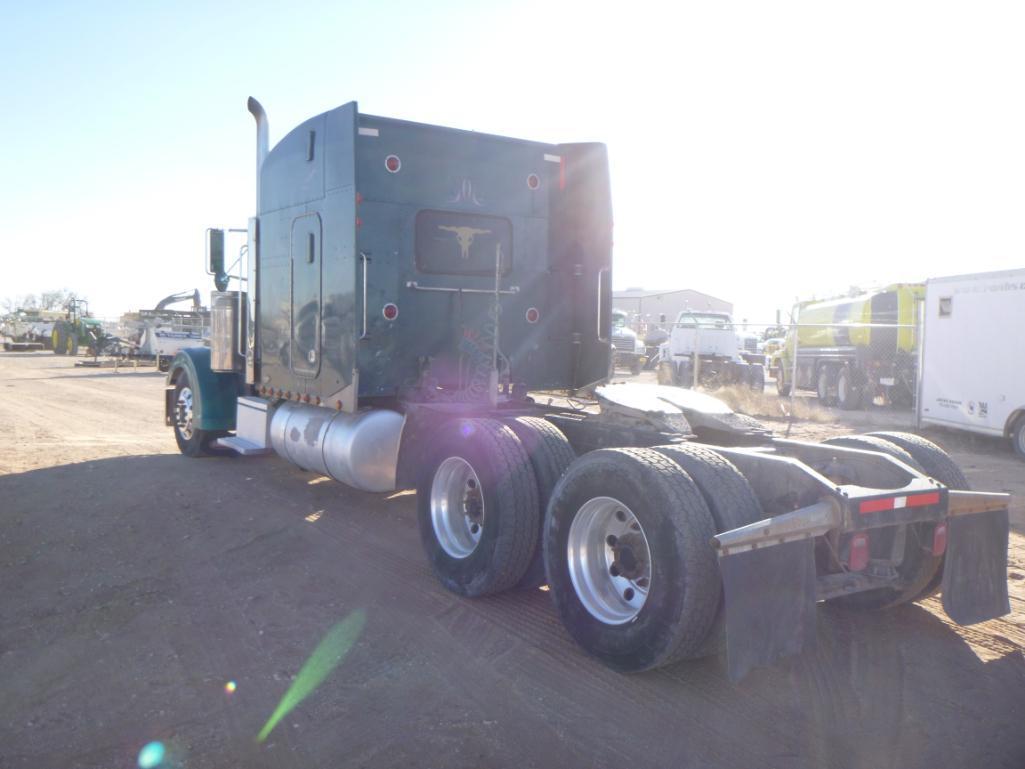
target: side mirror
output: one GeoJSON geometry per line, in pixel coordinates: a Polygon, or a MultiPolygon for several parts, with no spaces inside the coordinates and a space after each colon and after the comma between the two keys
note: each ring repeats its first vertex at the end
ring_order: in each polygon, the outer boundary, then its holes
{"type": "Polygon", "coordinates": [[[207,229],[208,240],[207,244],[208,272],[216,275],[224,272],[224,231],[219,229],[207,229]]]}
{"type": "Polygon", "coordinates": [[[223,230],[217,229],[207,229],[207,248],[208,272],[214,276],[216,289],[220,291],[225,290],[227,283],[227,276],[224,270],[225,238],[223,230]]]}

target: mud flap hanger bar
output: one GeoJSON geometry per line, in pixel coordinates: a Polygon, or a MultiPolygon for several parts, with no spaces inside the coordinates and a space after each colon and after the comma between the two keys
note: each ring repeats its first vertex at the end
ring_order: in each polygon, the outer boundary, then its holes
{"type": "MultiPolygon", "coordinates": [[[[817,593],[814,539],[843,525],[845,500],[831,497],[809,506],[716,535],[712,543],[718,552],[724,588],[728,673],[735,682],[757,665],[769,665],[783,657],[797,654],[814,645],[817,593]]],[[[1009,610],[1006,585],[1007,522],[1009,495],[962,491],[948,491],[948,541],[947,562],[943,578],[943,604],[950,618],[962,625],[1006,614],[1009,610]]]]}

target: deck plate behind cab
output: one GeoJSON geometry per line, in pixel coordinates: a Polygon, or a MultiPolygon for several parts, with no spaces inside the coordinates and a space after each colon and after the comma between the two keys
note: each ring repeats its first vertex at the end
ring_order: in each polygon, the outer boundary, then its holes
{"type": "Polygon", "coordinates": [[[704,393],[684,388],[663,385],[632,383],[601,385],[595,389],[595,395],[599,400],[628,408],[651,413],[669,413],[674,414],[688,411],[706,414],[720,415],[733,413],[728,405],[718,399],[704,393]]]}

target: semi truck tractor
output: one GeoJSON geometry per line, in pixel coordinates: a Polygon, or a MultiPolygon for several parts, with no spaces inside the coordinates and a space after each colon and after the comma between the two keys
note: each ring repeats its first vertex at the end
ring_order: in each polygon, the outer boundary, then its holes
{"type": "Polygon", "coordinates": [[[208,266],[221,290],[212,293],[211,346],[182,349],[171,363],[166,379],[165,414],[181,452],[190,457],[228,451],[244,455],[273,452],[302,469],[371,493],[415,488],[420,537],[428,563],[445,589],[469,598],[545,585],[568,632],[588,652],[619,671],[638,671],[724,650],[732,678],[814,644],[816,605],[825,600],[856,609],[881,609],[942,591],[945,610],[956,623],[972,623],[1007,613],[1008,495],[969,491],[961,471],[940,448],[911,434],[889,433],[810,443],[781,439],[704,393],[663,385],[604,384],[610,365],[612,226],[607,154],[603,144],[523,141],[363,114],[351,102],[305,121],[268,150],[268,121],[261,105],[249,99],[257,127],[257,207],[246,229],[239,271],[225,270],[226,232],[210,230],[208,266]]]}
{"type": "Polygon", "coordinates": [[[837,405],[844,409],[856,409],[878,397],[896,406],[911,407],[916,390],[918,305],[924,300],[924,284],[895,284],[882,289],[853,297],[802,303],[795,308],[799,326],[790,329],[784,346],[773,362],[773,370],[780,395],[788,395],[794,384],[794,350],[797,345],[796,388],[816,392],[819,401],[828,406],[837,405]]]}

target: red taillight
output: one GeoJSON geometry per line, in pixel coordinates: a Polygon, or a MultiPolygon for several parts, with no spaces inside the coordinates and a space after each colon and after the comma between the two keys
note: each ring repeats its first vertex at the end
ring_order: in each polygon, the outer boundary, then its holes
{"type": "Polygon", "coordinates": [[[387,303],[382,309],[382,314],[385,319],[389,321],[393,321],[397,318],[399,311],[397,305],[393,303],[387,303]]]}
{"type": "Polygon", "coordinates": [[[859,514],[866,514],[910,507],[918,507],[938,504],[940,500],[940,492],[927,492],[927,493],[867,500],[861,502],[859,506],[859,514]]]}
{"type": "Polygon", "coordinates": [[[943,555],[946,549],[947,543],[947,526],[946,522],[939,522],[934,529],[932,549],[932,554],[937,557],[943,555]]]}
{"type": "Polygon", "coordinates": [[[526,319],[528,323],[533,324],[537,323],[539,319],[539,310],[535,307],[530,307],[525,314],[526,319]]]}
{"type": "Polygon", "coordinates": [[[385,162],[386,169],[391,173],[397,173],[401,167],[401,161],[399,157],[395,155],[390,155],[386,157],[385,162]]]}
{"type": "Polygon", "coordinates": [[[867,532],[861,532],[853,535],[850,544],[850,551],[848,561],[848,569],[851,571],[861,571],[866,567],[869,559],[869,540],[867,532]]]}

